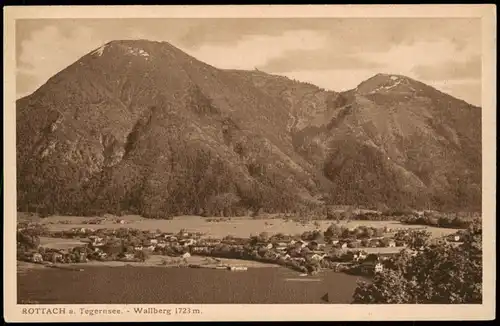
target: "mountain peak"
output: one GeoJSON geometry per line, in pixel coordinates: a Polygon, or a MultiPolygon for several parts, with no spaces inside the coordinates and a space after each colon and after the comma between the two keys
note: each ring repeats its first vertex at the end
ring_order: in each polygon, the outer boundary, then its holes
{"type": "Polygon", "coordinates": [[[142,57],[147,59],[152,56],[152,53],[179,52],[183,52],[167,42],[153,41],[143,39],[135,39],[133,40],[116,40],[110,41],[106,43],[98,48],[93,50],[89,54],[93,56],[102,56],[109,51],[120,51],[126,55],[132,55],[142,57]]]}
{"type": "Polygon", "coordinates": [[[394,92],[412,92],[416,91],[416,82],[412,79],[403,75],[395,74],[378,73],[372,77],[362,82],[357,86],[356,91],[363,94],[386,93],[389,91],[394,92]]]}

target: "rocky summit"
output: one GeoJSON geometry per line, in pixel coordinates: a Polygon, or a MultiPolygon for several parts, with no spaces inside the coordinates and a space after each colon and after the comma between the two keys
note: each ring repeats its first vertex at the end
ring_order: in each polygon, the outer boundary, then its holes
{"type": "Polygon", "coordinates": [[[168,43],[138,40],[134,41],[112,41],[89,53],[51,78],[35,92],[17,101],[17,154],[18,210],[57,214],[129,213],[158,218],[186,214],[225,215],[246,214],[250,211],[285,212],[329,204],[387,207],[427,208],[449,210],[481,210],[481,109],[406,76],[379,74],[359,84],[357,88],[339,93],[260,71],[222,70],[199,61],[168,43]]]}

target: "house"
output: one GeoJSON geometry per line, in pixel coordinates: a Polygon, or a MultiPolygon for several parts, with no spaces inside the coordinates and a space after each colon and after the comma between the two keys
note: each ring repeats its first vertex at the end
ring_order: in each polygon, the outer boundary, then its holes
{"type": "Polygon", "coordinates": [[[390,240],[392,241],[389,241],[388,246],[389,247],[396,247],[396,242],[394,240],[390,240]]]}
{"type": "Polygon", "coordinates": [[[346,249],[348,247],[348,243],[347,242],[343,242],[345,243],[342,243],[340,247],[343,249],[346,249]]]}
{"type": "MultiPolygon", "coordinates": [[[[77,258],[78,262],[86,262],[88,261],[86,252],[78,252],[77,254],[77,258]]],[[[61,260],[63,259],[61,254],[61,260]]]]}
{"type": "Polygon", "coordinates": [[[241,266],[230,266],[228,269],[231,271],[246,271],[247,269],[247,267],[241,266]]]}
{"type": "Polygon", "coordinates": [[[337,239],[335,240],[331,240],[330,244],[331,243],[333,245],[337,245],[339,242],[339,240],[337,239]]]}
{"type": "Polygon", "coordinates": [[[292,239],[289,243],[290,245],[294,245],[296,242],[296,241],[292,239]]]}
{"type": "Polygon", "coordinates": [[[279,259],[281,256],[281,254],[277,253],[271,253],[272,259],[279,259]]]}
{"type": "Polygon", "coordinates": [[[208,251],[209,247],[205,246],[196,246],[198,247],[194,247],[190,250],[194,253],[201,253],[205,251],[208,251]]]}
{"type": "Polygon", "coordinates": [[[308,248],[312,250],[314,250],[318,249],[318,245],[319,245],[317,241],[312,241],[308,244],[308,248]]]}
{"type": "Polygon", "coordinates": [[[405,241],[397,240],[395,242],[397,247],[406,247],[407,245],[405,241]]]}
{"type": "Polygon", "coordinates": [[[144,249],[144,247],[142,246],[136,246],[135,245],[134,250],[140,251],[144,249]]]}
{"type": "Polygon", "coordinates": [[[287,260],[292,258],[291,257],[289,254],[287,254],[282,257],[287,260]]]}
{"type": "Polygon", "coordinates": [[[181,245],[186,246],[190,246],[195,244],[196,242],[196,240],[189,238],[191,239],[187,239],[180,242],[181,245]]]}
{"type": "Polygon", "coordinates": [[[313,254],[311,257],[311,259],[315,260],[319,260],[319,261],[323,259],[326,255],[324,253],[323,255],[317,254],[313,254]]]}
{"type": "Polygon", "coordinates": [[[280,246],[276,247],[276,250],[281,251],[286,251],[287,249],[287,247],[285,246],[280,246]]]}
{"type": "Polygon", "coordinates": [[[153,251],[155,250],[155,245],[151,245],[145,248],[148,250],[153,251]]]}
{"type": "Polygon", "coordinates": [[[150,243],[154,245],[158,244],[158,240],[156,239],[150,239],[150,243]]]}
{"type": "Polygon", "coordinates": [[[32,262],[35,263],[39,263],[43,262],[43,258],[41,254],[39,253],[34,253],[32,257],[32,262]]]}
{"type": "Polygon", "coordinates": [[[125,254],[124,258],[128,260],[130,260],[134,259],[135,255],[132,253],[125,253],[125,254]]]}
{"type": "Polygon", "coordinates": [[[183,258],[187,258],[191,257],[191,254],[188,252],[185,253],[180,256],[183,258]]]}
{"type": "Polygon", "coordinates": [[[453,235],[451,238],[451,240],[455,242],[459,242],[460,240],[460,235],[453,235]]]}
{"type": "Polygon", "coordinates": [[[383,265],[380,263],[376,263],[374,268],[374,272],[377,273],[379,273],[383,271],[383,265]]]}
{"type": "Polygon", "coordinates": [[[92,246],[97,247],[101,247],[105,245],[105,243],[103,239],[98,237],[96,237],[92,242],[92,246]]]}
{"type": "Polygon", "coordinates": [[[157,245],[157,247],[162,248],[164,248],[168,245],[164,242],[159,242],[157,245]]]}
{"type": "Polygon", "coordinates": [[[301,248],[303,248],[307,246],[308,246],[308,242],[303,240],[299,240],[298,242],[297,240],[297,244],[299,244],[301,248]]]}
{"type": "Polygon", "coordinates": [[[268,249],[272,249],[273,248],[273,244],[271,243],[259,242],[261,243],[256,244],[260,247],[263,247],[268,249]]]}
{"type": "Polygon", "coordinates": [[[361,251],[359,251],[354,253],[353,258],[354,261],[358,261],[366,259],[367,256],[365,252],[361,251]]]}

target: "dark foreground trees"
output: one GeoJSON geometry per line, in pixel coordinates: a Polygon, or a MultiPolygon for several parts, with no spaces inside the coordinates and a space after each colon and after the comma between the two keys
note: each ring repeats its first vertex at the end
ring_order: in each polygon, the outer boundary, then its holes
{"type": "Polygon", "coordinates": [[[353,296],[353,303],[400,304],[418,303],[423,304],[447,304],[451,303],[462,304],[482,303],[482,229],[481,224],[476,223],[470,226],[466,234],[463,244],[456,246],[445,244],[437,245],[427,244],[414,256],[408,251],[404,251],[387,263],[383,271],[375,275],[372,283],[360,282],[353,296]]]}

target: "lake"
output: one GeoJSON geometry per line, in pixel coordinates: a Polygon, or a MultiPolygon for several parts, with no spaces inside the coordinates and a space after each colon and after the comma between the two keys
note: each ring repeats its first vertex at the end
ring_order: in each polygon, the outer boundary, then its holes
{"type": "Polygon", "coordinates": [[[52,269],[39,269],[18,273],[18,303],[26,302],[44,304],[186,304],[208,304],[251,303],[262,304],[327,303],[321,299],[328,292],[329,303],[350,303],[357,281],[362,277],[327,271],[315,276],[301,276],[294,271],[283,268],[251,268],[246,271],[233,272],[224,270],[148,267],[111,267],[100,266],[96,267],[86,267],[83,272],[52,269]]]}

